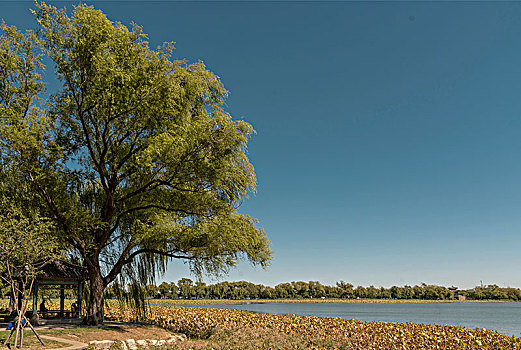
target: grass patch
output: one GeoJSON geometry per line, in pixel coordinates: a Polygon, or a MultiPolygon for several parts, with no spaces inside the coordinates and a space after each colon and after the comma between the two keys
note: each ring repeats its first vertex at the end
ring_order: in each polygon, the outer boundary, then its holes
{"type": "MultiPolygon", "coordinates": [[[[45,349],[65,347],[70,346],[67,344],[58,342],[44,339],[46,346],[42,346],[34,334],[31,330],[25,330],[24,335],[24,348],[37,350],[41,349],[45,349]]],[[[9,335],[10,331],[4,331],[3,329],[0,333],[0,349],[4,350],[5,349],[14,349],[14,341],[15,333],[11,338],[7,346],[3,346],[4,341],[6,340],[9,335]]]]}
{"type": "Polygon", "coordinates": [[[46,335],[87,343],[94,340],[109,340],[144,339],[158,340],[163,339],[165,340],[170,338],[172,333],[164,329],[155,326],[119,324],[120,325],[106,325],[102,327],[78,327],[67,329],[51,329],[39,330],[39,333],[46,335]]]}

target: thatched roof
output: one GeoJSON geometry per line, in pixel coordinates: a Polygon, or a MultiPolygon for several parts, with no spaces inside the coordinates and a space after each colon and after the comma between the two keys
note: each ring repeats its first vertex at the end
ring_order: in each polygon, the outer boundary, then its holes
{"type": "Polygon", "coordinates": [[[37,280],[67,281],[80,281],[88,279],[87,269],[84,267],[72,264],[68,262],[60,260],[52,260],[54,261],[47,262],[43,261],[36,263],[36,267],[42,266],[37,280]]]}

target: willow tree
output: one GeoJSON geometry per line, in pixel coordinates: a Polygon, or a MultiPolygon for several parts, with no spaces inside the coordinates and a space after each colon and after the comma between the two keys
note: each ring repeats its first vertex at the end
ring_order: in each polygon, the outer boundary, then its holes
{"type": "MultiPolygon", "coordinates": [[[[130,28],[108,20],[102,12],[83,5],[75,7],[71,13],[39,2],[34,12],[39,26],[39,47],[54,63],[56,76],[62,86],[43,104],[32,98],[30,105],[35,111],[27,114],[23,108],[15,111],[3,100],[2,120],[3,156],[31,182],[59,228],[55,236],[68,243],[81,257],[88,270],[91,290],[85,323],[95,324],[103,320],[103,294],[105,287],[131,266],[142,266],[136,271],[145,277],[163,271],[169,259],[185,259],[195,273],[223,273],[244,257],[255,265],[267,266],[271,256],[268,239],[253,217],[236,212],[239,205],[255,189],[256,176],[246,154],[247,141],[254,131],[247,122],[232,119],[223,107],[227,92],[217,76],[208,71],[202,63],[190,63],[172,58],[173,44],[166,43],[156,49],[151,49],[141,27],[134,25],[130,28]]],[[[4,71],[23,71],[24,54],[12,53],[13,61],[4,71]]],[[[39,76],[31,70],[25,78],[39,88],[39,76]]],[[[4,79],[13,89],[24,88],[24,79],[13,82],[4,79]]],[[[35,87],[26,96],[40,96],[35,87]]]]}

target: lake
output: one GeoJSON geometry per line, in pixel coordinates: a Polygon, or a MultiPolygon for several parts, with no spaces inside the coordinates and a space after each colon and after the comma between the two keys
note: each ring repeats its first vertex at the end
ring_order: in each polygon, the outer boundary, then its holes
{"type": "Polygon", "coordinates": [[[164,306],[178,306],[212,308],[225,308],[273,314],[291,314],[303,316],[336,317],[347,319],[355,319],[367,322],[397,322],[402,323],[409,322],[427,324],[458,325],[470,328],[485,328],[498,331],[503,334],[521,336],[521,303],[513,303],[509,302],[501,303],[471,302],[469,303],[274,303],[230,305],[160,305],[164,306]]]}

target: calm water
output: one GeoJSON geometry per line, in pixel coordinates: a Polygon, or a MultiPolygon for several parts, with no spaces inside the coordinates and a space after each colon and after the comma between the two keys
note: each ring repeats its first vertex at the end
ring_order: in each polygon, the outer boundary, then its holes
{"type": "Polygon", "coordinates": [[[428,324],[458,325],[470,328],[485,328],[499,331],[504,334],[521,336],[521,303],[401,303],[297,303],[268,303],[264,304],[224,305],[206,305],[202,306],[186,305],[175,305],[179,306],[186,306],[212,308],[225,308],[273,314],[291,314],[304,316],[335,317],[365,321],[396,322],[402,323],[409,322],[428,324]]]}

